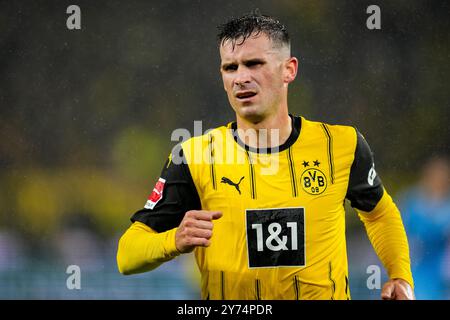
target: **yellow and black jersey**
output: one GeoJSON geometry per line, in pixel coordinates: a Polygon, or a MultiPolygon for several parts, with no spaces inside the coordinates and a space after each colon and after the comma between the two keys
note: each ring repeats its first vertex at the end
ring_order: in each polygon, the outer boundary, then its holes
{"type": "Polygon", "coordinates": [[[309,121],[302,117],[291,116],[293,129],[287,141],[275,149],[255,149],[244,144],[239,138],[235,122],[215,129],[204,135],[189,139],[173,150],[164,166],[161,176],[145,207],[133,215],[131,221],[144,223],[153,230],[160,233],[177,227],[188,210],[200,209],[223,212],[223,216],[214,222],[213,236],[209,247],[197,247],[194,252],[201,274],[203,299],[350,299],[345,232],[345,219],[344,200],[350,199],[351,205],[362,212],[370,212],[385,198],[391,200],[375,170],[372,152],[362,135],[353,127],[327,124],[309,121]]]}

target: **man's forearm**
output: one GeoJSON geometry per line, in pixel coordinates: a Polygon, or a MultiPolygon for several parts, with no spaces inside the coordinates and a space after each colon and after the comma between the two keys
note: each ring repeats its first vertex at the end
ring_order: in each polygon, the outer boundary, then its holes
{"type": "Polygon", "coordinates": [[[370,212],[358,211],[359,216],[365,226],[369,238],[375,251],[387,270],[388,274],[391,279],[399,278],[406,280],[413,288],[413,280],[410,267],[409,248],[407,239],[400,213],[392,199],[385,190],[383,195],[376,207],[370,212]]]}
{"type": "Polygon", "coordinates": [[[126,231],[120,239],[118,245],[117,262],[119,271],[125,275],[146,272],[154,269],[163,263],[171,259],[180,254],[176,248],[175,243],[175,236],[176,228],[162,233],[157,233],[145,224],[138,222],[134,222],[126,231]]]}

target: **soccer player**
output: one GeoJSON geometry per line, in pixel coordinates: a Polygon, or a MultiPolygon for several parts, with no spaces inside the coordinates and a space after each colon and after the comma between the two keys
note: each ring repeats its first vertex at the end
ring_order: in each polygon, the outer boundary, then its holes
{"type": "Polygon", "coordinates": [[[386,268],[390,279],[382,288],[381,299],[414,299],[412,274],[410,268],[408,243],[399,211],[384,187],[375,170],[372,153],[365,139],[355,128],[310,121],[288,113],[287,87],[296,77],[298,60],[290,54],[290,40],[285,27],[278,21],[270,17],[252,13],[221,25],[218,37],[223,85],[236,116],[236,121],[185,141],[172,151],[144,208],[131,217],[132,224],[119,241],[117,260],[120,273],[129,274],[149,271],[181,254],[194,252],[201,275],[202,299],[350,299],[346,245],[344,200],[348,198],[363,222],[374,249],[386,268]]]}

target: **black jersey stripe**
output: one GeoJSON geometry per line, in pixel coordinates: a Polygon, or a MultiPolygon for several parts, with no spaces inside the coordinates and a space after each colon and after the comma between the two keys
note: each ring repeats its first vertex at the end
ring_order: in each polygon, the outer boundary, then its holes
{"type": "Polygon", "coordinates": [[[297,179],[295,170],[295,166],[292,154],[292,150],[293,149],[289,148],[287,154],[288,161],[289,167],[289,171],[291,180],[291,184],[292,192],[293,197],[297,197],[298,195],[297,183],[297,179]]]}
{"type": "Polygon", "coordinates": [[[260,281],[261,280],[257,279],[255,281],[255,288],[256,296],[256,300],[261,300],[261,286],[260,281]]]}
{"type": "Polygon", "coordinates": [[[331,282],[331,289],[332,291],[331,300],[334,300],[334,296],[336,288],[336,284],[332,277],[332,265],[330,260],[329,265],[329,279],[331,282]]]}
{"type": "Polygon", "coordinates": [[[213,149],[214,143],[214,139],[213,135],[209,135],[209,145],[208,143],[209,149],[209,155],[210,171],[211,179],[214,191],[215,190],[217,190],[216,176],[214,158],[214,147],[213,149]]]}
{"type": "Polygon", "coordinates": [[[251,156],[247,150],[246,153],[249,164],[249,170],[250,182],[250,186],[251,190],[250,191],[252,200],[257,198],[256,193],[256,181],[254,171],[254,167],[253,162],[251,156]]]}
{"type": "Polygon", "coordinates": [[[326,124],[322,124],[325,134],[327,138],[327,151],[329,164],[330,176],[331,183],[334,184],[334,171],[333,152],[333,138],[326,124]]]}
{"type": "Polygon", "coordinates": [[[224,300],[225,300],[225,280],[224,271],[221,271],[221,299],[224,300]]]}
{"type": "Polygon", "coordinates": [[[300,300],[300,290],[299,281],[297,275],[295,275],[293,280],[294,282],[295,299],[296,300],[300,300]]]}

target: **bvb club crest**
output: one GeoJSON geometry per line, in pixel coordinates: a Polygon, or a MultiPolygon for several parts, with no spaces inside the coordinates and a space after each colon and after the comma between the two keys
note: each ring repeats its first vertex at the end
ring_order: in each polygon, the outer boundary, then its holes
{"type": "MultiPolygon", "coordinates": [[[[305,170],[301,176],[300,181],[303,190],[309,194],[314,195],[318,195],[324,192],[327,186],[327,180],[325,175],[322,171],[318,169],[319,162],[314,161],[315,165],[317,162],[317,167],[311,167],[305,170]]],[[[304,161],[304,165],[306,167],[305,163],[309,163],[304,161]]]]}

